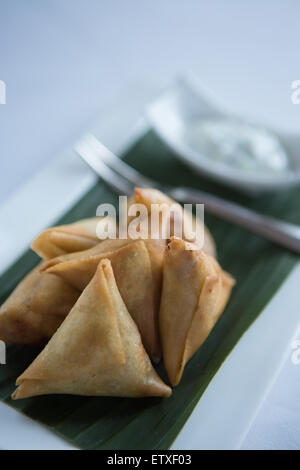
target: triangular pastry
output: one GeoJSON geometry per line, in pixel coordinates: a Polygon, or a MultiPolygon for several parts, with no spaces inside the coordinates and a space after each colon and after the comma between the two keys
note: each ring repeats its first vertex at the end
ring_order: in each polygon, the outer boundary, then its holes
{"type": "Polygon", "coordinates": [[[234,282],[233,278],[221,268],[214,258],[184,241],[179,239],[173,238],[169,244],[166,252],[163,275],[163,282],[159,321],[163,358],[170,382],[174,386],[179,383],[185,365],[188,361],[204,342],[223,311],[229,298],[234,282]]]}
{"type": "MultiPolygon", "coordinates": [[[[182,220],[182,227],[185,223],[194,229],[198,228],[199,231],[204,229],[204,239],[202,249],[209,255],[216,257],[216,247],[212,236],[206,226],[191,213],[185,212],[183,217],[182,207],[172,199],[157,189],[147,188],[135,188],[134,194],[130,201],[130,205],[134,203],[139,204],[144,204],[147,208],[149,216],[151,213],[151,204],[166,204],[169,206],[173,205],[177,206],[177,217],[182,220]]],[[[170,236],[174,235],[172,228],[174,231],[174,225],[172,225],[172,219],[174,223],[174,215],[172,212],[171,216],[171,231],[170,236]]],[[[182,238],[184,239],[184,232],[183,230],[182,238]]],[[[196,240],[188,240],[190,243],[196,240]]]]}
{"type": "Polygon", "coordinates": [[[101,217],[92,217],[94,218],[84,219],[71,224],[52,227],[42,232],[32,243],[31,248],[44,259],[49,259],[64,254],[85,250],[93,246],[97,245],[100,241],[96,233],[97,225],[101,219],[101,217]]]}
{"type": "Polygon", "coordinates": [[[0,308],[0,339],[8,344],[12,343],[27,344],[37,344],[45,342],[53,335],[78,298],[80,294],[78,290],[59,277],[39,272],[44,264],[40,264],[29,273],[19,284],[3,304],[0,308]]]}
{"type": "MultiPolygon", "coordinates": [[[[105,258],[111,261],[118,287],[126,306],[136,323],[142,336],[143,343],[150,357],[157,363],[160,358],[160,345],[158,327],[158,314],[161,291],[162,271],[165,248],[165,242],[158,240],[139,240],[135,241],[123,240],[123,246],[115,251],[101,252],[96,252],[97,247],[80,253],[75,253],[73,257],[69,255],[60,258],[56,265],[53,260],[45,266],[51,265],[46,272],[57,275],[80,290],[84,289],[94,275],[100,261],[105,258]]],[[[98,245],[98,251],[106,242],[105,241],[98,245]]],[[[107,240],[108,244],[114,240],[107,240]]]]}
{"type": "Polygon", "coordinates": [[[128,312],[118,290],[111,265],[110,260],[101,260],[94,276],[63,323],[51,339],[46,347],[28,368],[17,380],[18,389],[13,394],[14,399],[46,394],[71,394],[97,396],[121,396],[126,397],[161,396],[167,396],[171,395],[171,389],[165,385],[156,373],[143,347],[138,329],[128,312]]]}

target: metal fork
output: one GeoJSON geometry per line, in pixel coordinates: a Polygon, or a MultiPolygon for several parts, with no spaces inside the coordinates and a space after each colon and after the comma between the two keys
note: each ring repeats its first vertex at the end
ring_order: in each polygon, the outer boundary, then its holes
{"type": "Polygon", "coordinates": [[[170,187],[160,184],[156,181],[146,177],[128,165],[116,156],[109,150],[92,134],[88,134],[75,144],[74,149],[89,166],[95,171],[97,175],[113,189],[118,195],[132,195],[134,187],[147,187],[159,189],[175,200],[188,203],[201,203],[205,205],[205,210],[225,220],[229,221],[262,237],[284,247],[294,251],[299,254],[300,252],[300,227],[274,218],[263,215],[237,204],[212,195],[205,192],[185,187],[170,187]]]}

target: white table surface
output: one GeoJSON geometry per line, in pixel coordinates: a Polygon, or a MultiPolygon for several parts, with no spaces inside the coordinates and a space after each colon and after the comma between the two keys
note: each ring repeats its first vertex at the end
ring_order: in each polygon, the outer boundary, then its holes
{"type": "MultiPolygon", "coordinates": [[[[300,31],[298,25],[300,4],[297,0],[281,1],[272,0],[244,2],[234,1],[186,2],[170,0],[148,2],[138,0],[90,1],[79,0],[28,0],[24,2],[0,2],[0,79],[5,81],[7,88],[7,104],[0,106],[0,204],[4,201],[27,179],[50,160],[53,155],[73,139],[105,106],[125,85],[135,81],[146,80],[167,83],[177,73],[187,69],[193,72],[233,110],[249,116],[254,116],[286,129],[299,130],[300,106],[293,105],[290,98],[292,80],[300,79],[298,63],[300,31]]],[[[298,398],[300,390],[300,365],[294,365],[289,356],[279,377],[267,397],[242,445],[246,449],[295,449],[300,447],[300,407],[298,398]]],[[[283,316],[289,313],[288,298],[283,316]]]]}

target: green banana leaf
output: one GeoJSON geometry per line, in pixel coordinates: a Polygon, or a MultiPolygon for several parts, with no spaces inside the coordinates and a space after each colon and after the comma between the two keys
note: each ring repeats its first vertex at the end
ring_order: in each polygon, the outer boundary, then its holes
{"type": "MultiPolygon", "coordinates": [[[[298,261],[297,256],[241,229],[206,214],[205,220],[217,243],[219,261],[237,280],[230,302],[221,318],[204,344],[187,365],[181,382],[170,398],[158,399],[93,398],[74,396],[48,396],[32,398],[13,402],[10,398],[16,378],[32,361],[41,349],[22,346],[9,346],[7,353],[7,364],[0,366],[0,399],[26,415],[47,426],[79,448],[88,449],[168,449],[186,421],[208,385],[227,356],[250,325],[258,316],[298,261]]],[[[274,216],[300,224],[300,212],[299,205],[300,189],[296,188],[276,194],[253,197],[244,195],[197,176],[175,159],[171,151],[150,131],[138,141],[125,155],[125,160],[147,175],[169,184],[187,185],[214,193],[237,202],[266,214],[274,216]]],[[[86,217],[95,215],[96,207],[103,202],[117,202],[117,197],[100,181],[57,223],[67,223],[86,217]]],[[[38,257],[29,249],[0,279],[0,303],[4,301],[15,286],[38,261],[38,257]]],[[[162,366],[158,365],[158,373],[167,380],[162,366]]]]}

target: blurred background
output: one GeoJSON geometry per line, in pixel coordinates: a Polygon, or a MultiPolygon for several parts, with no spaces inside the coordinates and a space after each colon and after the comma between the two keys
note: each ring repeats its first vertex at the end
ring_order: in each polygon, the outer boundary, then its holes
{"type": "MultiPolygon", "coordinates": [[[[88,123],[104,111],[111,100],[133,83],[149,82],[164,86],[180,73],[190,70],[233,111],[248,117],[253,117],[286,130],[299,130],[300,107],[291,103],[291,83],[300,78],[299,63],[300,31],[299,27],[300,5],[299,0],[212,0],[208,1],[190,0],[87,0],[0,0],[0,80],[5,81],[7,89],[6,105],[0,105],[0,203],[4,202],[17,188],[65,146],[78,136],[88,123]]],[[[289,363],[282,373],[280,385],[274,388],[247,437],[243,448],[299,447],[293,436],[297,423],[292,415],[288,418],[273,410],[287,407],[291,394],[299,396],[299,388],[288,389],[283,385],[300,371],[289,363]]]]}
{"type": "Polygon", "coordinates": [[[300,107],[291,104],[291,82],[300,78],[298,64],[300,36],[299,24],[300,4],[298,0],[254,0],[250,1],[224,0],[201,1],[197,0],[126,0],[25,0],[1,0],[0,5],[0,79],[5,81],[7,88],[7,104],[0,107],[0,202],[4,199],[58,151],[73,140],[91,119],[101,112],[117,94],[134,82],[148,81],[163,84],[170,82],[177,74],[187,70],[191,71],[231,109],[244,115],[256,117],[283,128],[296,129],[299,125],[300,107]]]}

